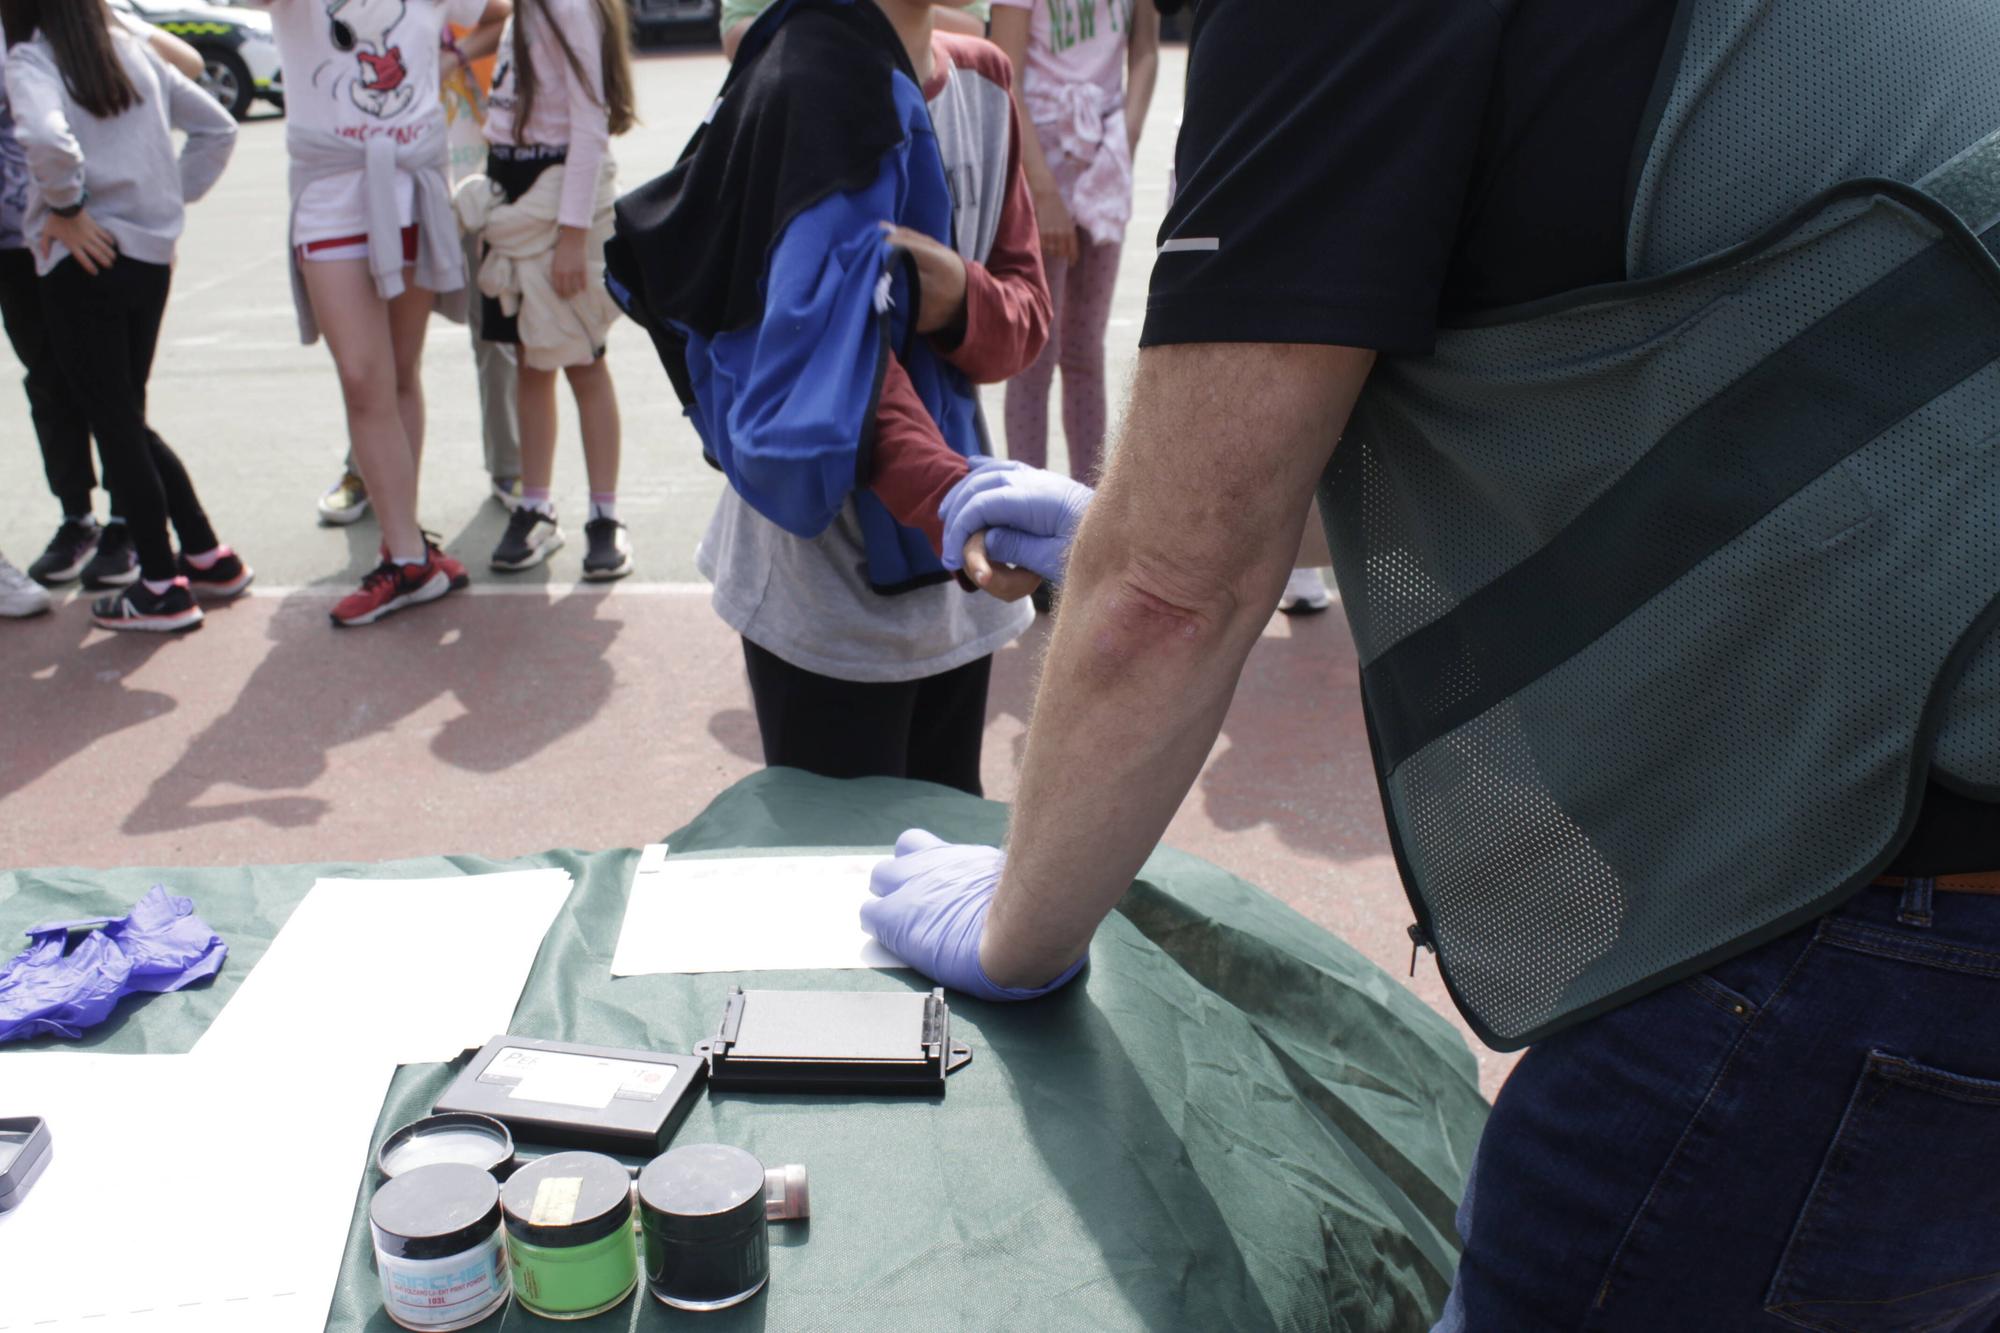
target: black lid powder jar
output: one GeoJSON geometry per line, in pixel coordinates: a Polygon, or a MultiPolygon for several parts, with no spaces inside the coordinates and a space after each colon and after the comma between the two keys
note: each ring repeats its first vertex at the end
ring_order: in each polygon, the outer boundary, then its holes
{"type": "Polygon", "coordinates": [[[686,1145],[655,1158],[641,1173],[638,1185],[647,1277],[652,1295],[671,1307],[695,1311],[722,1309],[747,1300],[764,1287],[770,1275],[765,1168],[752,1154],[723,1145],[686,1145]]]}
{"type": "Polygon", "coordinates": [[[371,1233],[385,1310],[396,1325],[422,1333],[447,1333],[476,1324],[506,1303],[511,1289],[502,1247],[500,1186],[486,1170],[462,1162],[417,1166],[390,1179],[378,1189],[370,1204],[371,1233]]]}

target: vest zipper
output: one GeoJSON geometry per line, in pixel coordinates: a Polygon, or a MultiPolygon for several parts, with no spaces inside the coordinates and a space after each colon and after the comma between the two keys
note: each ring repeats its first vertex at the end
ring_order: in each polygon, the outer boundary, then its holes
{"type": "Polygon", "coordinates": [[[1409,975],[1414,978],[1419,950],[1424,950],[1436,955],[1436,944],[1421,924],[1413,922],[1407,928],[1407,932],[1412,942],[1412,949],[1409,975]]]}

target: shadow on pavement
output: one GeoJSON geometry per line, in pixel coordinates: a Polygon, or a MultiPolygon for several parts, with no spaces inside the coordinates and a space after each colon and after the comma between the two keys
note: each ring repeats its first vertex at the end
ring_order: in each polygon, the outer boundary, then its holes
{"type": "Polygon", "coordinates": [[[1237,696],[1256,705],[1232,707],[1217,751],[1199,783],[1206,813],[1217,829],[1229,834],[1268,825],[1289,848],[1323,860],[1344,862],[1387,855],[1377,784],[1359,700],[1357,659],[1342,616],[1336,611],[1290,620],[1287,635],[1262,638],[1248,659],[1237,696]]]}
{"type": "MultiPolygon", "coordinates": [[[[617,679],[606,655],[623,623],[598,618],[608,599],[581,593],[556,599],[454,597],[359,630],[337,630],[328,622],[325,592],[299,592],[282,603],[269,624],[270,649],[227,712],[200,733],[121,825],[127,834],[155,833],[250,817],[281,828],[312,825],[332,806],[311,790],[328,771],[330,750],[392,729],[449,695],[464,709],[430,736],[430,753],[453,768],[493,774],[518,766],[590,722],[609,699],[617,679]],[[266,794],[213,799],[218,787],[266,794]]],[[[394,789],[398,800],[419,801],[423,781],[405,773],[380,773],[372,785],[394,789]]]]}
{"type": "MultiPolygon", "coordinates": [[[[1287,634],[1266,636],[1252,650],[1216,749],[1198,785],[1207,816],[1223,832],[1239,832],[1268,824],[1289,848],[1318,859],[1343,862],[1386,854],[1376,783],[1359,706],[1355,655],[1340,615],[1332,613],[1290,622],[1287,634]]],[[[1043,615],[1023,638],[997,655],[988,717],[1013,716],[1023,725],[1013,742],[1015,772],[1024,762],[1028,723],[1053,619],[1043,615]]]]}
{"type": "Polygon", "coordinates": [[[96,630],[89,619],[87,592],[58,603],[52,612],[31,622],[5,626],[6,653],[0,657],[0,698],[4,698],[8,722],[0,749],[0,799],[10,795],[106,737],[173,712],[178,702],[164,693],[129,688],[125,679],[180,636],[120,633],[96,630]]]}
{"type": "Polygon", "coordinates": [[[758,764],[765,762],[760,729],[755,713],[748,708],[728,708],[716,712],[709,718],[708,729],[710,736],[736,756],[758,764]]]}

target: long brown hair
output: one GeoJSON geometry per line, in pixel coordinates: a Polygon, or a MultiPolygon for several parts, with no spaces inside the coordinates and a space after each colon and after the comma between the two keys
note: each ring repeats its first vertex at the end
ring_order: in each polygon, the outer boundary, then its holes
{"type": "Polygon", "coordinates": [[[0,24],[9,47],[31,40],[38,31],[46,34],[70,95],[88,114],[101,119],[115,117],[140,102],[139,95],[117,54],[111,34],[112,17],[104,0],[0,0],[0,24]]]}
{"type": "MultiPolygon", "coordinates": [[[[591,0],[602,29],[602,83],[609,133],[615,136],[630,130],[635,124],[630,46],[630,22],[625,0],[591,0]]],[[[514,76],[518,102],[513,124],[516,144],[522,142],[522,134],[532,115],[539,81],[531,59],[527,20],[548,27],[575,77],[587,78],[566,33],[551,18],[542,0],[516,0],[514,19],[516,29],[513,56],[514,76]]]]}

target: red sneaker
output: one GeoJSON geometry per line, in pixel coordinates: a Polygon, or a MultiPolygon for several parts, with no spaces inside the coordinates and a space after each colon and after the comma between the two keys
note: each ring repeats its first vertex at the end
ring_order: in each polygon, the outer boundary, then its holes
{"type": "MultiPolygon", "coordinates": [[[[452,590],[461,590],[470,584],[469,574],[464,565],[442,549],[440,537],[426,530],[423,534],[427,548],[436,564],[445,571],[450,579],[452,590]]],[[[385,541],[378,546],[378,553],[383,560],[389,559],[389,551],[385,541]]]]}
{"type": "Polygon", "coordinates": [[[442,568],[449,576],[452,590],[458,590],[467,587],[470,581],[466,567],[459,561],[444,551],[436,534],[425,531],[424,535],[428,549],[434,562],[442,568]]]}
{"type": "Polygon", "coordinates": [[[368,625],[405,607],[439,599],[453,590],[451,576],[433,555],[421,565],[400,565],[387,558],[365,577],[358,591],[342,599],[331,610],[331,619],[336,626],[345,627],[368,625]]]}

